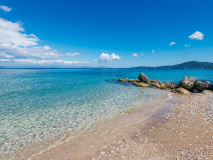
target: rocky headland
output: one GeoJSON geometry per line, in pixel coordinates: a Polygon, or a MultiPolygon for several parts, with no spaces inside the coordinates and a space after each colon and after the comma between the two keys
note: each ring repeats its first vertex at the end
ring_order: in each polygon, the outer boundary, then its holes
{"type": "Polygon", "coordinates": [[[199,81],[197,78],[193,77],[185,77],[177,84],[170,82],[164,83],[159,80],[153,79],[155,80],[150,80],[144,73],[140,73],[138,79],[130,79],[126,78],[122,79],[115,79],[123,83],[124,82],[130,83],[135,85],[139,87],[149,87],[161,89],[168,90],[172,90],[170,91],[179,94],[186,95],[190,94],[190,92],[196,93],[203,92],[206,90],[209,90],[209,92],[213,92],[213,85],[208,81],[199,81]]]}

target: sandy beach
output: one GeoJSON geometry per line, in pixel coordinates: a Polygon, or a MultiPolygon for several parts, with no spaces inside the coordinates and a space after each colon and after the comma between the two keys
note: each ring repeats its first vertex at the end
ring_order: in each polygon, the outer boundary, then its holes
{"type": "Polygon", "coordinates": [[[37,156],[32,158],[34,160],[72,160],[89,159],[93,160],[102,159],[163,159],[212,159],[213,151],[213,130],[212,126],[213,102],[213,94],[210,90],[209,92],[191,94],[188,96],[178,96],[172,93],[172,98],[169,98],[157,106],[148,107],[148,106],[142,108],[125,114],[110,120],[91,129],[81,136],[37,156]]]}

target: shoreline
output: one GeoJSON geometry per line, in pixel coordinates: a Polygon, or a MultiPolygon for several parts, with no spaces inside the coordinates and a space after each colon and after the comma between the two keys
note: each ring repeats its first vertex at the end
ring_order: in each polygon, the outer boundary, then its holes
{"type": "Polygon", "coordinates": [[[71,157],[67,159],[93,159],[92,154],[97,155],[97,151],[93,150],[95,147],[100,148],[104,143],[106,147],[108,141],[113,139],[117,134],[118,131],[125,132],[125,128],[131,128],[135,125],[142,122],[148,123],[153,122],[163,122],[164,117],[163,119],[162,115],[166,112],[168,113],[172,111],[172,110],[168,104],[173,104],[172,106],[177,103],[177,95],[168,92],[168,96],[165,100],[164,98],[158,106],[157,104],[150,106],[143,106],[126,112],[116,116],[94,125],[89,129],[81,135],[70,140],[64,143],[58,145],[53,148],[49,149],[48,150],[30,158],[30,160],[53,159],[66,159],[68,153],[71,157]],[[81,151],[79,154],[79,149],[85,153],[83,155],[81,151]],[[90,147],[85,149],[85,145],[90,147]],[[61,154],[62,152],[66,152],[65,154],[61,154]],[[173,98],[171,94],[175,96],[173,98]]]}
{"type": "MultiPolygon", "coordinates": [[[[77,138],[83,136],[87,135],[88,132],[91,132],[103,124],[107,124],[114,121],[114,120],[124,116],[124,115],[128,115],[133,113],[131,112],[136,112],[141,109],[142,110],[146,107],[152,105],[152,107],[156,107],[157,106],[157,102],[161,103],[167,99],[168,99],[168,93],[170,94],[169,92],[165,91],[161,91],[163,92],[159,92],[162,94],[161,98],[157,98],[157,100],[153,102],[154,101],[151,102],[135,108],[128,109],[125,111],[123,111],[118,114],[106,119],[91,125],[92,126],[90,126],[79,131],[74,132],[70,134],[65,134],[61,136],[53,137],[52,139],[38,142],[30,144],[23,149],[20,148],[15,150],[15,151],[10,153],[5,156],[0,156],[1,158],[6,160],[10,159],[23,160],[28,159],[26,160],[32,159],[37,156],[49,151],[62,145],[65,143],[72,141],[74,139],[79,139],[77,138]]],[[[129,123],[128,120],[127,123],[129,123]]],[[[109,126],[108,126],[109,128],[111,127],[109,126]]]]}
{"type": "Polygon", "coordinates": [[[123,115],[115,119],[110,120],[109,122],[99,126],[93,130],[91,130],[86,134],[73,140],[61,145],[33,158],[32,160],[49,160],[68,159],[77,160],[86,159],[91,160],[128,159],[192,159],[213,159],[213,105],[213,92],[211,91],[201,93],[193,93],[187,96],[174,95],[175,97],[168,99],[154,109],[154,115],[152,112],[145,110],[148,108],[141,108],[128,114],[123,115]],[[148,118],[142,121],[141,117],[148,116],[148,118]],[[130,121],[134,122],[131,124],[124,124],[130,121]]]}

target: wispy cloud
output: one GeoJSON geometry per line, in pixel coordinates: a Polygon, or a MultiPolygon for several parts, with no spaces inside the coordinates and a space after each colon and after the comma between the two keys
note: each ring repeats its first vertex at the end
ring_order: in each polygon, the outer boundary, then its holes
{"type": "Polygon", "coordinates": [[[0,10],[2,10],[6,12],[8,12],[12,11],[12,8],[2,5],[0,6],[0,10]]]}
{"type": "Polygon", "coordinates": [[[38,44],[39,38],[37,37],[33,34],[28,34],[24,33],[24,28],[22,27],[20,22],[13,23],[13,22],[0,18],[0,51],[4,53],[5,54],[0,54],[2,58],[2,55],[8,55],[12,56],[16,58],[27,58],[31,57],[38,58],[57,58],[63,55],[58,52],[59,51],[54,50],[48,46],[42,46],[44,47],[38,46],[38,44]]]}
{"type": "Polygon", "coordinates": [[[171,46],[177,44],[174,42],[172,42],[168,45],[171,46]]]}
{"type": "Polygon", "coordinates": [[[87,64],[90,62],[84,61],[74,61],[58,60],[42,60],[26,59],[0,59],[1,62],[14,62],[24,64],[22,63],[37,64],[63,64],[67,65],[78,64],[87,64]]]}
{"type": "Polygon", "coordinates": [[[192,46],[190,45],[192,44],[186,44],[183,46],[188,47],[192,46]]]}
{"type": "Polygon", "coordinates": [[[75,52],[73,53],[68,53],[65,55],[70,56],[71,56],[71,57],[80,55],[80,53],[79,52],[75,52]]]}
{"type": "MultiPolygon", "coordinates": [[[[65,60],[60,60],[60,57],[68,56],[73,57],[78,55],[81,54],[77,52],[71,53],[61,53],[47,45],[41,46],[39,46],[39,38],[33,34],[26,34],[21,22],[12,22],[4,19],[0,17],[0,61],[4,63],[9,62],[17,64],[28,64],[26,63],[33,64],[62,64],[66,65],[79,64],[86,64],[89,62],[85,61],[77,61],[69,60],[71,61],[65,60]]],[[[111,57],[114,58],[116,57],[111,57]]]]}
{"type": "Polygon", "coordinates": [[[138,54],[137,53],[133,53],[133,57],[138,57],[138,54]]]}
{"type": "Polygon", "coordinates": [[[99,62],[108,62],[114,60],[120,60],[120,58],[117,54],[116,56],[115,53],[112,53],[110,57],[110,55],[106,53],[102,53],[98,59],[99,62]]]}
{"type": "Polygon", "coordinates": [[[198,31],[196,31],[196,32],[189,36],[187,36],[191,39],[202,40],[204,39],[204,34],[198,31]]]}

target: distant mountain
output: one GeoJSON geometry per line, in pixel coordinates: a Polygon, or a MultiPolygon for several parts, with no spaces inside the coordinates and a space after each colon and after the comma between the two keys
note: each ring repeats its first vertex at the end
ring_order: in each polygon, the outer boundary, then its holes
{"type": "Polygon", "coordinates": [[[148,67],[144,66],[134,67],[132,68],[141,69],[213,69],[213,63],[207,62],[206,62],[191,61],[187,62],[175,65],[160,66],[158,67],[148,67]]]}

